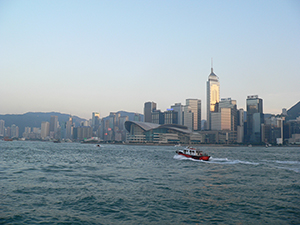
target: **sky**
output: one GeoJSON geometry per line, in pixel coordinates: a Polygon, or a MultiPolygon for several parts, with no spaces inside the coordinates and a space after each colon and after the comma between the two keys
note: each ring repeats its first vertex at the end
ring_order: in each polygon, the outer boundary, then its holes
{"type": "Polygon", "coordinates": [[[196,98],[202,100],[202,118],[206,119],[206,83],[211,70],[212,58],[214,72],[220,79],[220,98],[231,98],[237,101],[237,107],[245,109],[247,95],[257,95],[263,99],[264,113],[280,114],[283,107],[288,109],[300,100],[300,0],[259,0],[231,1],[213,0],[209,1],[193,0],[136,0],[100,0],[94,1],[66,0],[62,1],[58,0],[0,0],[0,114],[22,114],[28,112],[62,112],[88,119],[92,118],[92,112],[99,112],[102,118],[113,112],[124,110],[130,112],[143,113],[144,102],[153,101],[157,103],[157,108],[164,111],[176,102],[184,105],[187,98],[196,98]]]}

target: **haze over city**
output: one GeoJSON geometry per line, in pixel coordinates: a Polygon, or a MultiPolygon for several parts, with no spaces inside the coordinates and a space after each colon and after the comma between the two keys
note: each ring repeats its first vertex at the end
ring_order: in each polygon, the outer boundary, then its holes
{"type": "Polygon", "coordinates": [[[290,107],[299,101],[300,41],[300,2],[290,1],[65,1],[0,1],[0,73],[1,77],[0,100],[0,114],[19,114],[27,112],[48,112],[52,111],[68,113],[87,119],[91,118],[91,112],[100,112],[102,118],[112,112],[122,110],[143,113],[144,102],[153,101],[157,103],[157,108],[164,110],[177,102],[185,103],[185,99],[196,98],[202,100],[202,118],[206,118],[206,82],[210,73],[212,57],[214,71],[220,80],[220,97],[236,99],[238,108],[245,108],[247,95],[257,95],[264,100],[264,113],[281,114],[281,109],[290,107]]]}

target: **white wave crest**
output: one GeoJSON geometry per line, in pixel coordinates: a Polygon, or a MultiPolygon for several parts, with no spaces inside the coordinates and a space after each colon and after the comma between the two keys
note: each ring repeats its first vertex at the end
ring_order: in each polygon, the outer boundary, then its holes
{"type": "Polygon", "coordinates": [[[209,161],[198,160],[190,158],[180,155],[176,155],[172,158],[180,160],[185,160],[198,161],[207,163],[222,164],[244,164],[255,165],[259,165],[259,163],[245,161],[237,160],[230,160],[227,158],[216,158],[210,157],[209,161]]]}
{"type": "Polygon", "coordinates": [[[275,161],[276,163],[283,164],[297,164],[295,165],[299,164],[300,166],[300,161],[275,161]]]}

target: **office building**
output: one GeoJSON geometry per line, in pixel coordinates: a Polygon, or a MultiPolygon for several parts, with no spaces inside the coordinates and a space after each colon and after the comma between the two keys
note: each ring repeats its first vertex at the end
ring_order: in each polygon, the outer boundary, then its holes
{"type": "Polygon", "coordinates": [[[237,143],[243,143],[244,141],[244,111],[243,109],[239,109],[237,112],[237,143]]]}
{"type": "Polygon", "coordinates": [[[74,128],[73,124],[73,120],[71,116],[70,116],[68,121],[66,122],[65,129],[65,138],[68,139],[72,140],[73,136],[73,126],[74,128]]]}
{"type": "Polygon", "coordinates": [[[178,124],[178,112],[177,112],[172,109],[168,109],[168,110],[164,112],[164,124],[178,124]]]}
{"type": "Polygon", "coordinates": [[[144,104],[144,122],[147,122],[151,123],[152,121],[152,111],[153,113],[156,109],[156,103],[152,102],[147,102],[145,103],[144,104]]]}
{"type": "Polygon", "coordinates": [[[91,126],[93,130],[93,131],[97,131],[100,125],[100,113],[96,112],[93,112],[92,115],[92,120],[91,124],[92,122],[91,126]]]}
{"type": "Polygon", "coordinates": [[[189,106],[191,111],[193,114],[193,123],[192,130],[195,131],[201,130],[201,100],[197,99],[186,99],[186,106],[189,106]]]}
{"type": "Polygon", "coordinates": [[[152,123],[159,124],[164,124],[164,113],[159,110],[154,110],[151,115],[152,117],[151,119],[152,123]]]}
{"type": "Polygon", "coordinates": [[[178,113],[178,123],[179,125],[183,125],[183,113],[184,107],[185,106],[181,105],[181,103],[174,103],[176,104],[170,107],[174,110],[172,111],[174,111],[178,113]]]}
{"type": "Polygon", "coordinates": [[[0,120],[0,136],[5,136],[5,121],[4,120],[0,120]]]}
{"type": "Polygon", "coordinates": [[[214,112],[218,112],[218,105],[220,97],[220,87],[219,78],[214,74],[213,69],[212,67],[211,69],[211,73],[208,77],[207,86],[207,128],[209,131],[211,128],[211,113],[214,112]]]}
{"type": "Polygon", "coordinates": [[[215,112],[211,113],[211,130],[226,130],[231,131],[232,123],[231,116],[231,112],[232,112],[231,108],[221,108],[220,107],[219,112],[215,112]]]}
{"type": "Polygon", "coordinates": [[[50,129],[49,127],[50,131],[51,132],[57,133],[55,132],[57,132],[58,122],[58,116],[51,116],[50,119],[50,129]]]}
{"type": "Polygon", "coordinates": [[[186,105],[185,107],[184,105],[184,117],[183,121],[184,125],[185,126],[191,130],[193,130],[194,119],[194,115],[190,106],[186,105]]]}
{"type": "Polygon", "coordinates": [[[245,137],[246,139],[245,141],[249,143],[258,143],[262,142],[261,137],[261,126],[264,122],[263,107],[263,101],[260,97],[259,99],[257,94],[252,96],[248,96],[246,101],[247,109],[247,132],[245,137]]]}
{"type": "Polygon", "coordinates": [[[19,136],[19,127],[14,124],[11,126],[11,138],[18,138],[19,136]]]}
{"type": "Polygon", "coordinates": [[[41,138],[44,139],[48,137],[50,132],[50,126],[49,122],[42,122],[41,125],[41,138]]]}

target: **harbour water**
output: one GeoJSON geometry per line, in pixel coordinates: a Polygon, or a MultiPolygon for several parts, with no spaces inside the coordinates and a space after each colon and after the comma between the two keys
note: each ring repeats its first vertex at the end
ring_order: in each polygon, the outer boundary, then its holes
{"type": "Polygon", "coordinates": [[[171,146],[102,145],[100,148],[90,144],[37,142],[22,142],[18,141],[8,142],[0,141],[0,224],[300,224],[300,147],[272,147],[268,148],[260,147],[202,147],[203,151],[208,153],[212,156],[209,162],[188,159],[175,154],[176,148],[171,146]]]}

